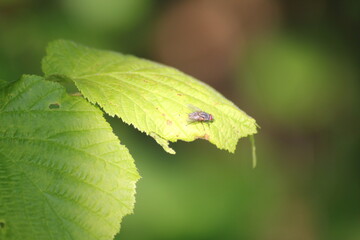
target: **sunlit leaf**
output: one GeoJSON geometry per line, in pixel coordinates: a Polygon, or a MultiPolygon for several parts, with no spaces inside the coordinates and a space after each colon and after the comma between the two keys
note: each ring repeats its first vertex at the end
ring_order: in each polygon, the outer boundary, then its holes
{"type": "Polygon", "coordinates": [[[43,70],[47,77],[57,76],[71,79],[86,98],[91,102],[100,105],[108,115],[120,117],[124,122],[134,125],[138,129],[155,138],[158,143],[163,146],[166,151],[174,153],[168,146],[167,140],[174,142],[178,140],[191,141],[198,139],[206,139],[221,149],[225,149],[234,153],[238,139],[256,133],[256,124],[254,119],[250,117],[213,89],[205,84],[173,68],[150,61],[114,52],[92,49],[69,41],[59,40],[50,44],[47,50],[47,55],[43,61],[43,70]],[[188,114],[192,112],[188,105],[194,106],[214,116],[215,121],[206,123],[197,122],[189,123],[188,114]]]}

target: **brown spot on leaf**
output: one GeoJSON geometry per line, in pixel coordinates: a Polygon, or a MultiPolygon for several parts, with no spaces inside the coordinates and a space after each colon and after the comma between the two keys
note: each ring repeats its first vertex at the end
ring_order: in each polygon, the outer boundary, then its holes
{"type": "Polygon", "coordinates": [[[76,92],[74,93],[69,94],[72,96],[84,96],[79,92],[76,92]]]}
{"type": "Polygon", "coordinates": [[[202,136],[196,136],[197,139],[202,139],[209,140],[210,136],[207,134],[206,134],[202,136]]]}
{"type": "Polygon", "coordinates": [[[183,96],[183,94],[179,93],[176,94],[179,96],[183,96]]]}
{"type": "Polygon", "coordinates": [[[173,122],[169,120],[167,120],[166,124],[167,122],[167,125],[172,125],[173,122]]]}

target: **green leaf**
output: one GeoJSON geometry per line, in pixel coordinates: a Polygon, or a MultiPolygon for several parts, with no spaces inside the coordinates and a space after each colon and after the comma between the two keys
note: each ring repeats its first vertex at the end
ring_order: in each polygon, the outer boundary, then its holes
{"type": "Polygon", "coordinates": [[[72,79],[83,95],[91,102],[100,105],[108,115],[120,117],[124,122],[132,125],[151,136],[170,153],[175,153],[172,149],[168,147],[168,141],[174,142],[178,140],[191,141],[198,139],[206,139],[220,148],[234,153],[238,139],[256,133],[256,125],[255,120],[242,111],[209,86],[177,70],[160,64],[128,55],[107,51],[92,49],[69,41],[59,40],[50,44],[47,49],[47,55],[43,60],[43,70],[48,78],[55,75],[72,79]],[[188,114],[195,111],[188,107],[193,106],[214,116],[215,121],[207,123],[196,122],[189,124],[188,114]]]}
{"type": "Polygon", "coordinates": [[[110,125],[104,119],[101,111],[82,98],[69,96],[62,85],[54,82],[45,81],[42,77],[34,76],[24,76],[21,80],[13,83],[0,90],[0,239],[32,239],[36,240],[49,239],[87,239],[112,239],[119,230],[122,217],[132,212],[134,203],[135,185],[139,177],[132,158],[127,149],[123,146],[112,132],[110,125]]]}

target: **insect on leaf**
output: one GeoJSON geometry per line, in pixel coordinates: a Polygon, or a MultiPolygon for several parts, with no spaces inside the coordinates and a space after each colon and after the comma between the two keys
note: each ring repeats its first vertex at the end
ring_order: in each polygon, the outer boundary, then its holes
{"type": "Polygon", "coordinates": [[[65,76],[73,81],[84,97],[93,103],[102,107],[105,112],[112,116],[116,115],[129,124],[153,137],[163,146],[166,151],[174,153],[165,142],[175,142],[179,140],[192,141],[199,138],[208,140],[219,148],[234,152],[239,138],[255,134],[257,130],[256,121],[212,88],[196,79],[168,66],[132,56],[115,52],[93,49],[66,40],[58,40],[49,45],[46,56],[43,60],[43,70],[47,77],[56,76],[65,76]],[[189,104],[190,104],[213,116],[215,120],[204,127],[199,124],[188,124],[189,104]]]}

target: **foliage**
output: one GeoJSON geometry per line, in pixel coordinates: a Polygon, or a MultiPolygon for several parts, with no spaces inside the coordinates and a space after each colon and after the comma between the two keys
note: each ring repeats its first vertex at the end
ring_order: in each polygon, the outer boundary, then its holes
{"type": "Polygon", "coordinates": [[[238,139],[242,137],[256,133],[255,120],[247,115],[213,89],[191,77],[186,75],[175,69],[146,60],[113,52],[97,50],[78,45],[72,42],[60,40],[52,43],[47,50],[47,56],[43,62],[43,71],[48,77],[52,75],[63,76],[72,80],[80,91],[90,102],[98,104],[103,108],[105,112],[112,116],[116,115],[128,124],[132,124],[141,131],[145,132],[156,139],[168,152],[175,153],[168,146],[167,141],[175,141],[179,140],[192,141],[198,138],[206,139],[220,148],[234,152],[238,139]],[[188,105],[193,105],[206,112],[212,113],[216,120],[210,124],[188,124],[188,115],[192,110],[188,105]]]}
{"type": "Polygon", "coordinates": [[[139,177],[133,160],[125,146],[122,146],[96,104],[100,106],[107,114],[120,117],[123,121],[150,135],[168,152],[175,153],[168,145],[168,141],[174,142],[178,140],[190,141],[200,138],[206,139],[220,148],[234,152],[238,139],[256,133],[256,125],[255,121],[210,87],[172,68],[146,60],[113,52],[93,49],[67,41],[60,40],[50,44],[43,62],[45,77],[25,75],[18,81],[0,84],[0,239],[111,239],[118,231],[122,217],[132,212],[134,202],[135,184],[139,177]],[[187,115],[191,112],[189,104],[214,115],[215,121],[205,123],[201,122],[189,123],[187,115]],[[68,86],[71,81],[82,94],[69,94],[63,86],[68,86]]]}

